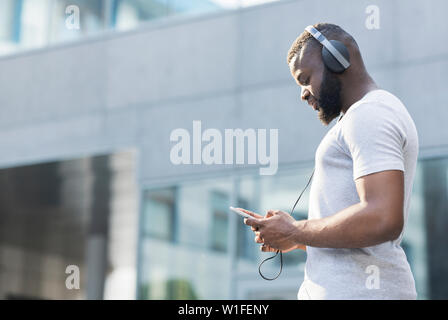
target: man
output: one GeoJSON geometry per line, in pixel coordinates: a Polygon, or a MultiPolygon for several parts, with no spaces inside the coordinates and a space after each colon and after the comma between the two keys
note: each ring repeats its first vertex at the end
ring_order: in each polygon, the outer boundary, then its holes
{"type": "Polygon", "coordinates": [[[304,281],[298,292],[298,299],[417,299],[414,280],[404,252],[400,246],[405,223],[408,216],[411,193],[418,153],[418,137],[414,123],[407,110],[398,98],[377,86],[366,70],[358,47],[354,39],[337,25],[322,23],[313,26],[329,40],[338,40],[348,48],[350,66],[341,73],[331,72],[323,61],[322,46],[308,31],[304,31],[293,43],[287,56],[291,74],[301,89],[301,97],[316,111],[321,122],[328,126],[332,120],[341,115],[335,124],[321,141],[315,156],[315,170],[310,192],[308,219],[297,221],[287,213],[270,209],[264,217],[246,210],[253,217],[244,221],[255,233],[255,241],[262,244],[261,251],[270,252],[303,249],[307,252],[304,281]]]}

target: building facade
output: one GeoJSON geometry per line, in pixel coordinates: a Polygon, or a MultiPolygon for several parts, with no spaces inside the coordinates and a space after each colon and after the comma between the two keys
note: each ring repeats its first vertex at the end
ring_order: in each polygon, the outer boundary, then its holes
{"type": "MultiPolygon", "coordinates": [[[[16,198],[3,196],[3,230],[11,224],[22,233],[22,241],[30,235],[20,227],[35,220],[13,221],[11,210],[21,198],[21,188],[11,188],[12,182],[45,181],[48,175],[36,174],[46,168],[58,177],[47,186],[48,190],[64,190],[54,205],[74,208],[71,214],[87,217],[68,224],[77,230],[69,250],[52,251],[50,257],[44,252],[55,241],[71,241],[61,236],[40,247],[44,257],[35,255],[38,249],[3,232],[0,291],[3,297],[79,298],[202,299],[294,299],[303,278],[304,251],[285,254],[283,274],[275,282],[266,282],[258,276],[258,263],[269,255],[260,252],[239,217],[228,212],[229,205],[245,207],[260,212],[274,208],[289,212],[312,171],[315,150],[329,128],[322,126],[312,111],[299,101],[300,90],[291,78],[286,61],[286,53],[293,40],[310,24],[323,21],[338,24],[354,36],[360,48],[368,70],[379,85],[395,94],[404,102],[416,124],[420,141],[419,161],[413,191],[410,216],[402,243],[414,274],[420,299],[448,297],[448,259],[446,255],[448,218],[448,131],[444,122],[448,117],[447,98],[448,46],[442,41],[448,30],[445,14],[448,4],[441,0],[427,2],[402,0],[386,1],[312,1],[282,1],[232,10],[221,10],[210,4],[190,15],[158,14],[165,17],[138,25],[140,11],[116,11],[120,2],[106,1],[107,6],[87,9],[87,16],[112,12],[104,20],[80,20],[81,30],[99,30],[82,36],[71,34],[77,30],[63,30],[64,38],[78,40],[63,42],[41,40],[33,49],[16,52],[20,31],[37,41],[31,30],[11,22],[4,38],[9,44],[0,60],[0,162],[4,184],[16,198]],[[174,130],[182,129],[194,136],[194,124],[199,120],[202,130],[214,129],[224,134],[226,129],[278,129],[278,169],[275,175],[260,175],[260,164],[205,164],[174,164],[170,155],[175,144],[170,138],[174,130]],[[67,264],[79,265],[81,275],[81,290],[64,295],[67,264]],[[56,283],[48,287],[52,274],[42,276],[35,286],[24,285],[37,281],[23,265],[40,261],[38,270],[52,269],[59,274],[56,283]],[[379,28],[367,28],[370,4],[379,9],[379,28]],[[113,30],[94,29],[111,23],[124,26],[113,30]],[[74,188],[77,201],[70,205],[74,188]],[[121,287],[131,281],[133,286],[121,287]]],[[[306,191],[295,211],[295,218],[305,218],[307,214],[307,195],[306,191]]],[[[278,272],[279,263],[272,260],[262,267],[267,276],[278,272]]],[[[60,229],[45,224],[47,234],[60,229]]],[[[30,215],[34,208],[31,204],[23,211],[30,215]]],[[[10,6],[13,13],[21,8],[10,6]]]]}

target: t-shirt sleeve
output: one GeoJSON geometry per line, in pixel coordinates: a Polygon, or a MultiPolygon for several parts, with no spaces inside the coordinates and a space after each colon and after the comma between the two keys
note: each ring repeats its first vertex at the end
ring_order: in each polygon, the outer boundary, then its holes
{"type": "Polygon", "coordinates": [[[342,127],[340,140],[343,147],[351,157],[353,162],[353,179],[373,173],[388,170],[399,170],[404,171],[404,157],[405,135],[401,127],[396,114],[389,108],[379,103],[365,103],[348,113],[342,127]]]}

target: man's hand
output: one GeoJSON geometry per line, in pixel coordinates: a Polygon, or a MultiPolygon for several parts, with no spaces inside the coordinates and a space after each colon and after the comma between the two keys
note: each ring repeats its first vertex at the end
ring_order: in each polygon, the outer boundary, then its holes
{"type": "Polygon", "coordinates": [[[276,210],[269,210],[265,217],[247,210],[239,208],[244,212],[252,216],[253,219],[246,218],[243,222],[251,227],[255,234],[255,242],[262,243],[261,250],[264,252],[273,252],[280,250],[284,252],[288,252],[297,249],[307,250],[305,246],[296,242],[295,239],[295,233],[298,231],[294,225],[295,219],[285,212],[276,210]]]}

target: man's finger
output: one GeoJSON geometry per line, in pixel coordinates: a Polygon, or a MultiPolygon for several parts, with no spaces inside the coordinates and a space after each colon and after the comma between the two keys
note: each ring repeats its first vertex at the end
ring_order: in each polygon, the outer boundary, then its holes
{"type": "Polygon", "coordinates": [[[244,221],[245,224],[254,228],[258,230],[262,226],[262,222],[258,219],[252,218],[245,218],[244,221]]]}
{"type": "Polygon", "coordinates": [[[268,218],[274,216],[274,214],[275,210],[268,210],[265,216],[265,218],[268,218]]]}
{"type": "Polygon", "coordinates": [[[277,250],[265,244],[263,244],[260,248],[261,251],[264,252],[276,252],[277,250]]]}
{"type": "Polygon", "coordinates": [[[268,210],[266,216],[265,214],[265,218],[268,218],[278,214],[282,212],[279,210],[268,210]]]}
{"type": "Polygon", "coordinates": [[[253,217],[258,219],[262,219],[264,217],[260,215],[251,211],[241,208],[235,208],[242,211],[248,214],[253,217]]]}

